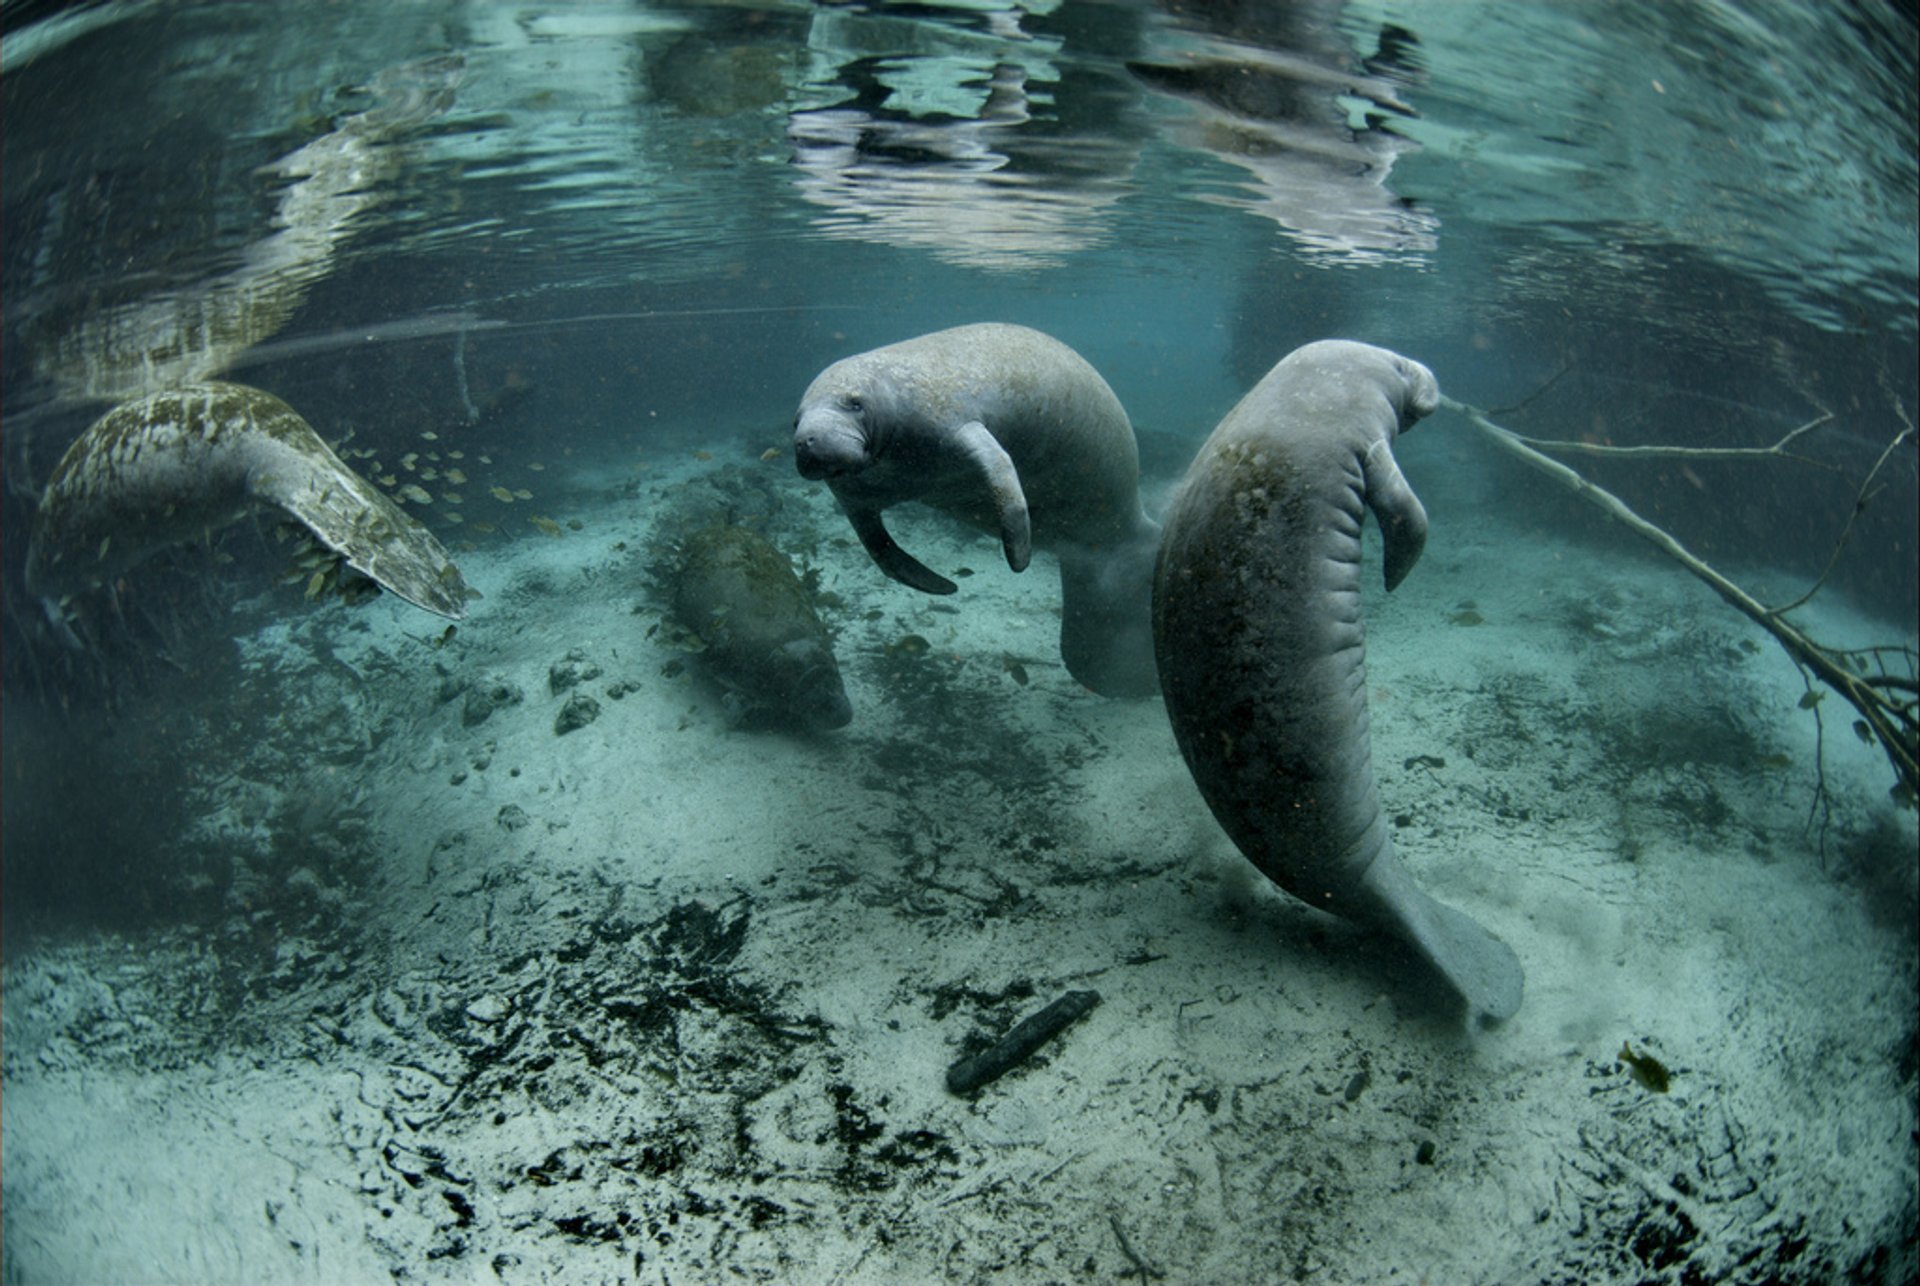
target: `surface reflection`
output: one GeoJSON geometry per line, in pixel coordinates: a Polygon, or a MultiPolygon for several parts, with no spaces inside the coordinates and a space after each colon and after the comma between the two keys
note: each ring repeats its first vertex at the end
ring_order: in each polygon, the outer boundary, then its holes
{"type": "Polygon", "coordinates": [[[1138,149],[1101,77],[1068,79],[1060,64],[1065,38],[1028,31],[1022,23],[1055,5],[994,9],[965,23],[909,22],[888,15],[824,10],[813,19],[807,43],[816,74],[810,89],[824,104],[792,114],[788,127],[800,196],[827,211],[813,225],[821,234],[926,250],[948,263],[993,269],[1044,267],[1110,240],[1112,206],[1129,192],[1138,149]],[[1093,128],[1078,128],[1066,122],[1082,93],[1091,101],[1093,128]]]}
{"type": "Polygon", "coordinates": [[[1163,117],[1162,130],[1176,144],[1212,154],[1245,174],[1239,192],[1207,194],[1205,198],[1273,220],[1308,255],[1335,262],[1418,261],[1437,247],[1439,220],[1396,194],[1387,183],[1396,158],[1414,145],[1393,130],[1392,120],[1415,115],[1399,94],[1418,74],[1418,40],[1411,31],[1389,24],[1380,28],[1374,53],[1357,65],[1356,52],[1329,20],[1334,5],[1170,5],[1165,19],[1152,25],[1146,55],[1127,64],[1143,86],[1182,105],[1163,117]]]}

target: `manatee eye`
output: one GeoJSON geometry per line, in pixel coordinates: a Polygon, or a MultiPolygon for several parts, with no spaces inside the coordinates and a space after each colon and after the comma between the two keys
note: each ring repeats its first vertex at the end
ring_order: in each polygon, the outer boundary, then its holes
{"type": "Polygon", "coordinates": [[[863,400],[858,395],[850,395],[847,400],[847,409],[852,412],[857,413],[863,412],[864,408],[863,400]]]}

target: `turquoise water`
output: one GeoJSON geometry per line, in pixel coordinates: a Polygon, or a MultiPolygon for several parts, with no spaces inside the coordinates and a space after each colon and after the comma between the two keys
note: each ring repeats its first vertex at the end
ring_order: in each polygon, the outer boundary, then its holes
{"type": "MultiPolygon", "coordinates": [[[[1018,320],[1058,334],[1095,361],[1146,432],[1191,443],[1279,356],[1303,340],[1343,333],[1418,354],[1457,396],[1510,404],[1569,367],[1535,427],[1699,442],[1792,425],[1867,391],[1823,445],[1844,468],[1865,468],[1911,396],[1916,273],[1910,29],[1874,5],[1849,20],[1799,5],[1648,7],[1307,5],[1273,14],[1166,15],[1144,6],[914,9],[409,6],[286,14],[265,7],[103,4],[8,31],[7,410],[21,472],[46,469],[84,412],[43,434],[39,420],[140,365],[127,333],[189,329],[180,319],[106,320],[140,302],[230,291],[236,270],[266,281],[246,332],[223,337],[218,356],[287,391],[330,431],[463,415],[508,365],[537,391],[522,415],[567,423],[582,448],[681,413],[775,423],[826,358],[965,319],[1018,320]],[[363,171],[317,201],[292,194],[283,159],[370,106],[363,171]],[[259,248],[289,213],[308,229],[264,256],[259,248]],[[469,389],[462,395],[450,358],[464,320],[469,389]]],[[[1881,567],[1859,552],[1843,568],[1898,618],[1915,604],[1910,556],[1881,567]]],[[[1911,524],[1912,466],[1867,519],[1882,542],[1911,524]]],[[[1734,504],[1798,510],[1802,479],[1746,478],[1734,504]]],[[[1685,534],[1711,543],[1729,516],[1714,508],[1685,534]]],[[[1807,562],[1811,529],[1766,554],[1807,562]]]]}
{"type": "MultiPolygon", "coordinates": [[[[8,1103],[66,1074],[202,1066],[320,1011],[338,1032],[302,1055],[373,1048],[340,1013],[381,1008],[340,991],[355,968],[390,985],[367,942],[303,927],[311,956],[284,945],[294,913],[259,906],[341,907],[378,894],[397,854],[464,851],[446,837],[463,828],[425,795],[475,785],[492,755],[458,739],[498,736],[501,757],[553,795],[604,800],[578,785],[542,706],[538,742],[459,729],[453,710],[483,663],[530,686],[529,711],[572,641],[547,637],[590,605],[642,616],[646,594],[608,588],[663,514],[709,487],[774,531],[839,601],[831,623],[858,679],[845,744],[816,758],[867,788],[942,722],[1001,740],[963,770],[1004,790],[1034,736],[1074,770],[1112,750],[1133,771],[1169,758],[1163,719],[1074,708],[1040,667],[1054,664],[1031,620],[981,624],[983,602],[1012,614],[1053,609],[998,595],[992,547],[921,540],[981,571],[971,616],[957,626],[879,594],[836,511],[792,472],[788,439],[801,392],[837,358],[973,321],[1014,321],[1055,335],[1087,357],[1127,407],[1139,437],[1148,508],[1158,511],[1208,432],[1275,362],[1298,345],[1335,336],[1387,346],[1427,364],[1444,392],[1536,437],[1610,446],[1763,447],[1813,420],[1788,459],[1576,458],[1574,464],[1770,603],[1818,583],[1811,627],[1881,644],[1894,691],[1911,691],[1920,495],[1913,437],[1920,244],[1912,15],[1898,5],[1406,3],[1239,5],[963,0],[952,4],[107,3],[8,7],[1,41],[7,954],[32,1004],[9,1002],[8,1103]],[[283,399],[392,492],[430,452],[436,498],[412,510],[485,593],[460,626],[461,648],[428,651],[446,623],[388,600],[362,611],[271,588],[288,552],[257,522],[162,556],[78,606],[88,649],[70,647],[23,579],[36,506],[67,445],[110,406],[200,379],[243,380],[283,399]],[[98,1063],[40,1055],[81,989],[150,953],[148,1022],[180,1040],[102,1038],[98,1063]],[[981,716],[962,667],[937,682],[903,664],[901,640],[988,657],[992,693],[1032,727],[981,716]],[[212,1001],[195,1008],[151,979],[205,967],[212,1001]],[[301,835],[338,830],[329,858],[299,855],[301,835]],[[371,637],[400,661],[371,666],[357,649],[371,637]],[[247,782],[265,781],[281,804],[246,804],[247,782]],[[322,765],[301,761],[300,738],[323,738],[322,765]]],[[[1525,824],[1507,794],[1537,787],[1569,724],[1595,731],[1595,798],[1568,805],[1562,830],[1604,832],[1606,853],[1711,850],[1744,889],[1750,866],[1798,870],[1836,906],[1871,908],[1853,1032],[1913,1007],[1911,815],[1886,801],[1886,759],[1827,696],[1817,752],[1797,679],[1706,590],[1670,601],[1646,589],[1649,562],[1595,511],[1440,415],[1396,451],[1435,520],[1431,599],[1369,604],[1376,621],[1441,622],[1464,708],[1482,722],[1432,735],[1454,772],[1482,768],[1451,800],[1474,800],[1491,837],[1525,824]],[[1614,679],[1575,675],[1558,699],[1474,668],[1480,656],[1549,669],[1590,644],[1627,669],[1665,658],[1643,707],[1614,679]],[[1779,786],[1785,763],[1861,751],[1831,788],[1812,769],[1779,786]],[[1786,687],[1742,687],[1748,657],[1765,653],[1786,687]],[[1537,721],[1519,742],[1501,724],[1512,698],[1537,721]]],[[[1879,1144],[1862,1230],[1803,1194],[1838,1190],[1816,1168],[1783,1183],[1783,1210],[1696,1233],[1731,1184],[1723,1167],[1692,1187],[1640,1136],[1596,1148],[1593,1183],[1554,1182],[1543,1160],[1472,1188],[1460,1222],[1512,1208],[1506,1222],[1539,1225],[1473,1270],[1471,1231],[1430,1261],[1436,1280],[1816,1280],[1912,1265],[1912,1021],[1838,1072],[1856,1103],[1810,1154],[1879,1144]],[[1595,1226],[1632,1249],[1607,1259],[1571,1230],[1595,1226]]],[[[1330,1223],[1320,1242],[1256,1228],[1270,1197],[1295,1225],[1334,1219],[1270,1174],[1188,1214],[1228,1229],[1150,1242],[1097,1203],[1047,1207],[1025,1259],[978,1250],[1022,1219],[1016,1202],[969,1226],[974,1251],[940,1257],[943,1201],[923,1186],[909,1216],[850,1179],[852,1142],[826,1214],[772,1220],[777,1250],[735,1236],[736,1266],[775,1279],[1411,1279],[1415,1254],[1368,1266],[1354,1227],[1397,1226],[1381,1211],[1413,1180],[1354,1178],[1354,1225],[1330,1223]],[[889,1260],[852,1230],[897,1216],[929,1250],[889,1260]]],[[[607,1213],[628,1199],[541,1217],[566,1245],[616,1246],[619,1262],[512,1242],[537,1221],[481,1203],[426,1232],[363,1234],[360,1209],[316,1200],[315,1228],[277,1239],[377,1249],[360,1269],[434,1277],[482,1272],[487,1239],[558,1274],[719,1280],[726,1238],[690,1262],[607,1213]]],[[[636,759],[667,773],[675,756],[656,752],[667,731],[712,723],[713,744],[683,762],[738,769],[740,822],[705,826],[735,803],[660,787],[616,832],[700,866],[792,842],[794,866],[862,865],[817,832],[781,840],[780,808],[813,824],[844,803],[827,793],[762,810],[740,762],[807,772],[808,751],[736,748],[711,707],[673,690],[636,759]]],[[[760,1007],[744,1058],[771,1077],[785,1058],[821,1077],[843,1143],[884,1092],[861,1078],[857,1033],[875,1034],[806,988],[707,1006],[760,1007]]],[[[578,907],[560,966],[609,950],[624,923],[689,988],[707,947],[732,959],[722,893],[670,874],[624,908],[578,907]]],[[[7,1165],[37,1182],[25,1205],[9,1179],[7,1281],[57,1279],[79,1243],[44,1212],[95,1198],[59,1187],[43,1136],[7,1165]]],[[[1025,925],[1013,945],[973,949],[933,934],[943,1022],[959,1006],[1002,1029],[1083,977],[1063,967],[1024,989],[939,951],[1028,950],[1058,930],[1025,925]]],[[[874,852],[964,850],[988,814],[1040,806],[928,794],[861,833],[874,852]]],[[[1027,1123],[996,1117],[980,1139],[929,1116],[931,1142],[896,1089],[897,1153],[951,1180],[986,1173],[1027,1123]]],[[[1401,738],[1375,758],[1418,775],[1429,728],[1454,728],[1441,679],[1386,664],[1377,736],[1401,738]]],[[[328,1260],[189,1248],[158,1275],[326,1280],[328,1260]]],[[[491,796],[472,860],[501,882],[537,844],[495,819],[500,801],[593,834],[592,805],[561,820],[518,796],[491,796]]],[[[1547,904],[1562,867],[1525,839],[1539,866],[1506,902],[1469,878],[1451,890],[1503,909],[1547,904]]],[[[1711,910],[1665,924],[1650,950],[1743,940],[1711,910]]],[[[1633,955],[1637,912],[1615,909],[1604,930],[1567,911],[1570,937],[1633,955]]],[[[487,996],[519,992],[462,954],[468,939],[431,938],[443,962],[487,996]]],[[[695,1218],[687,1191],[750,1185],[751,1166],[683,1171],[672,1210],[695,1218]]],[[[842,896],[832,878],[787,903],[771,892],[753,930],[842,896]]],[[[1460,1152],[1491,1153],[1525,1119],[1458,1122],[1460,1152]]],[[[1387,1083],[1385,1056],[1315,1064],[1343,1084],[1387,1083]]],[[[1539,1013],[1577,989],[1535,942],[1539,1013]]],[[[949,925],[997,902],[994,877],[927,875],[969,888],[949,925]]],[[[1552,1037],[1611,1068],[1612,1046],[1629,1033],[1552,1037]]],[[[686,1155],[719,1156],[716,1117],[685,1125],[686,1155]]],[[[1156,830],[1112,839],[1100,859],[1128,867],[1156,830]]],[[[383,1163],[401,1206],[430,1163],[383,1163]]],[[[1094,1146],[1053,1136],[1028,1178],[1094,1146]]],[[[1231,973],[1185,976],[1153,1005],[1190,1004],[1178,986],[1230,987],[1231,973]]],[[[1582,886],[1614,888],[1620,866],[1563,868],[1582,886]]],[[[1191,1087],[1179,1110],[1214,1116],[1221,1091],[1191,1087]]],[[[1451,1045],[1419,1075],[1466,1081],[1451,1045]]],[[[749,1117],[770,1090],[713,1090],[749,1117]]],[[[1114,957],[1161,958],[1147,926],[1114,957]]],[[[1747,1010],[1707,993],[1691,1019],[1747,1010]]],[[[1182,1157],[1170,1136],[1144,1136],[1142,1154],[1182,1157]]],[[[1150,916],[1172,894],[1151,889],[1126,914],[1150,916]]],[[[1131,1002],[1113,978],[1101,982],[1108,1014],[1131,1002]]],[[[546,950],[537,934],[513,939],[517,963],[546,950]]],[[[1118,1182],[1125,1155],[1075,1181],[1118,1182]]],[[[1112,1083],[1146,1084],[1140,1066],[1117,1064],[1112,1083]]],[[[357,1134],[348,1170],[381,1150],[357,1134]]]]}

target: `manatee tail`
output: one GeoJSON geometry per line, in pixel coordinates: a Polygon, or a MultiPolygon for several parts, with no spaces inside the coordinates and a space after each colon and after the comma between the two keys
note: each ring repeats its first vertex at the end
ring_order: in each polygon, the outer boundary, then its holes
{"type": "Polygon", "coordinates": [[[1522,970],[1514,951],[1467,915],[1436,900],[1420,888],[1390,850],[1374,861],[1362,882],[1369,904],[1360,917],[1407,943],[1456,992],[1474,1013],[1496,1022],[1512,1017],[1521,1004],[1524,982],[1522,970]]]}
{"type": "Polygon", "coordinates": [[[332,470],[304,470],[295,478],[261,478],[252,486],[256,495],[281,507],[313,532],[316,538],[343,557],[348,564],[409,603],[453,620],[464,619],[467,600],[478,595],[472,591],[440,542],[392,500],[334,457],[332,470]]]}
{"type": "Polygon", "coordinates": [[[1058,550],[1062,588],[1061,653],[1067,668],[1077,681],[1099,695],[1110,697],[1149,697],[1160,691],[1153,636],[1152,589],[1160,535],[1159,527],[1143,517],[1140,530],[1125,543],[1108,551],[1063,547],[1058,550]]]}

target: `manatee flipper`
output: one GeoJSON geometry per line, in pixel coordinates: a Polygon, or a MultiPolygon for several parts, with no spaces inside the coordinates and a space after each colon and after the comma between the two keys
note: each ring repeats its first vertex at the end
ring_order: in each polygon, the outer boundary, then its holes
{"type": "Polygon", "coordinates": [[[1361,881],[1362,911],[1356,916],[1406,943],[1459,994],[1473,1012],[1493,1021],[1504,1021],[1520,1008],[1523,990],[1523,972],[1514,951],[1467,915],[1438,901],[1419,887],[1399,859],[1389,851],[1373,862],[1361,881]]]}
{"type": "Polygon", "coordinates": [[[464,619],[466,601],[474,595],[441,543],[390,498],[338,460],[315,435],[313,443],[332,457],[336,472],[307,472],[293,477],[270,467],[249,472],[249,493],[281,508],[309,529],[319,541],[380,586],[419,608],[456,620],[464,619]]]}
{"type": "Polygon", "coordinates": [[[879,509],[859,508],[843,502],[843,509],[862,544],[877,565],[891,578],[926,593],[944,595],[956,593],[958,585],[934,572],[902,549],[885,528],[879,509]]]}
{"type": "Polygon", "coordinates": [[[1382,437],[1374,443],[1363,458],[1362,467],[1365,483],[1365,502],[1380,524],[1384,548],[1383,570],[1386,589],[1390,591],[1397,587],[1418,561],[1427,538],[1428,522],[1425,510],[1402,473],[1392,453],[1389,439],[1382,437]]]}
{"type": "Polygon", "coordinates": [[[56,601],[76,591],[111,586],[122,572],[165,547],[194,541],[245,516],[260,501],[279,507],[312,531],[314,537],[372,580],[412,604],[460,620],[471,592],[440,542],[393,502],[346,466],[290,406],[261,390],[226,382],[209,382],[143,397],[114,408],[78,437],[57,465],[36,512],[26,564],[29,590],[56,601]]]}
{"type": "Polygon", "coordinates": [[[987,487],[998,522],[1006,558],[1013,572],[1023,571],[1030,563],[1032,542],[1030,515],[1016,466],[1006,451],[980,421],[969,421],[954,431],[950,444],[977,467],[987,487]]]}

